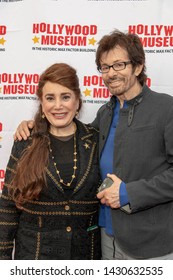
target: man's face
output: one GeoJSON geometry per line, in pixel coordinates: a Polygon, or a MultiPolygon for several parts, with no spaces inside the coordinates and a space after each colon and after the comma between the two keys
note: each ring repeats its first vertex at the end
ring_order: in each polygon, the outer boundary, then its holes
{"type": "MultiPolygon", "coordinates": [[[[125,69],[118,71],[115,70],[111,67],[107,73],[102,73],[102,77],[104,82],[106,86],[109,90],[111,94],[116,96],[119,97],[123,95],[125,95],[128,99],[133,98],[133,95],[135,95],[139,93],[139,83],[137,79],[137,77],[140,73],[142,70],[143,65],[137,66],[136,69],[132,69],[132,64],[125,65],[125,69]]],[[[115,48],[107,52],[103,53],[102,57],[101,58],[101,67],[105,66],[109,66],[120,62],[125,62],[129,61],[129,59],[127,51],[119,46],[116,46],[115,48]]]]}

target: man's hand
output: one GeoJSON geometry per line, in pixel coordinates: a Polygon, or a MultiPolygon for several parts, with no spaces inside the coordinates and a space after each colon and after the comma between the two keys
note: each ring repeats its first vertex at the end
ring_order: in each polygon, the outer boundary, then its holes
{"type": "Polygon", "coordinates": [[[22,139],[27,140],[27,139],[30,135],[30,133],[29,129],[32,129],[34,126],[34,121],[32,120],[28,120],[30,121],[22,121],[17,128],[17,129],[14,135],[13,136],[14,140],[18,140],[21,141],[22,139]]]}
{"type": "Polygon", "coordinates": [[[112,208],[120,208],[120,204],[119,191],[120,185],[122,181],[122,180],[115,175],[113,174],[108,174],[107,176],[111,178],[114,182],[110,187],[102,191],[97,194],[97,198],[100,199],[101,203],[111,207],[112,208]]]}

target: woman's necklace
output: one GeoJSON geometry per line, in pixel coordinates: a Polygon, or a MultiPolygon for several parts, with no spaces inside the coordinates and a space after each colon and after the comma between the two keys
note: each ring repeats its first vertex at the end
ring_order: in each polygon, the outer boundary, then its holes
{"type": "Polygon", "coordinates": [[[52,150],[50,144],[50,140],[49,143],[49,147],[50,153],[52,158],[56,173],[58,175],[60,183],[64,185],[65,186],[66,186],[70,187],[73,181],[76,176],[77,164],[77,156],[76,141],[76,124],[75,126],[74,141],[74,151],[73,155],[74,155],[73,161],[74,163],[73,170],[73,174],[72,174],[70,182],[66,183],[65,183],[60,174],[60,172],[57,167],[57,165],[55,161],[55,159],[52,153],[52,150]]]}

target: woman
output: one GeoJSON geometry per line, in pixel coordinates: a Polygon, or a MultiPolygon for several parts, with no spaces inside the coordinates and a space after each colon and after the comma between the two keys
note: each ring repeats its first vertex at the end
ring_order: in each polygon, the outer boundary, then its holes
{"type": "Polygon", "coordinates": [[[11,259],[15,241],[14,259],[35,259],[78,260],[100,259],[100,231],[98,227],[98,210],[99,204],[96,195],[100,180],[98,162],[98,148],[97,150],[98,135],[97,131],[93,128],[80,122],[76,117],[82,106],[79,85],[79,81],[75,69],[68,65],[63,63],[58,63],[49,67],[40,77],[38,86],[37,95],[40,101],[39,109],[35,117],[35,125],[32,131],[31,136],[27,141],[16,141],[13,146],[6,172],[5,182],[0,202],[0,259],[11,259]]]}

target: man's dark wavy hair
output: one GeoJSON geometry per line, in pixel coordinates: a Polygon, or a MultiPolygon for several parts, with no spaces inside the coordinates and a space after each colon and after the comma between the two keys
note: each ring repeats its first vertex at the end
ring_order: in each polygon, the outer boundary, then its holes
{"type": "Polygon", "coordinates": [[[127,51],[128,55],[133,67],[133,69],[135,69],[137,65],[143,65],[143,68],[141,72],[137,78],[141,85],[143,86],[146,82],[147,77],[146,73],[145,58],[145,54],[142,43],[140,39],[136,34],[124,33],[116,29],[114,31],[107,35],[103,36],[99,42],[98,43],[98,47],[96,53],[96,59],[95,61],[98,69],[100,67],[100,63],[103,53],[108,52],[114,48],[114,47],[119,46],[125,50],[127,51]]]}

